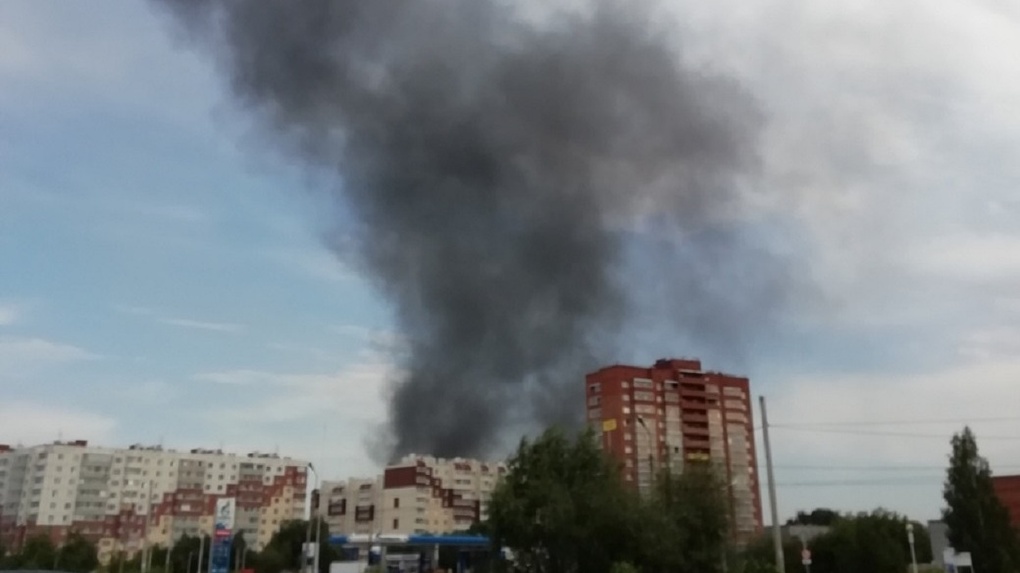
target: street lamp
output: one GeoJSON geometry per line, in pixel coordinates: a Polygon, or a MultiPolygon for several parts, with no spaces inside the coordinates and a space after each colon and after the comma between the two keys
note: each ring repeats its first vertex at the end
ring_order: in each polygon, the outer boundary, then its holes
{"type": "Polygon", "coordinates": [[[643,429],[647,437],[649,445],[648,463],[650,475],[649,474],[650,485],[654,483],[655,477],[654,455],[656,446],[653,435],[650,429],[646,424],[642,416],[637,416],[636,419],[641,428],[643,429]]]}
{"type": "Polygon", "coordinates": [[[806,538],[804,535],[800,535],[800,539],[802,547],[802,564],[804,567],[806,573],[810,573],[810,567],[812,563],[810,551],[809,551],[806,538]]]}
{"type": "MultiPolygon", "coordinates": [[[[305,547],[313,551],[313,568],[310,573],[318,573],[319,569],[319,555],[318,544],[321,544],[321,521],[311,504],[312,496],[309,496],[309,521],[306,533],[306,542],[305,547]],[[311,520],[314,516],[316,519],[316,541],[317,545],[313,547],[311,542],[312,524],[311,520]]],[[[312,463],[310,461],[307,466],[310,471],[315,475],[315,485],[314,491],[319,489],[319,477],[312,463]]],[[[302,558],[307,561],[307,554],[302,558]]]]}
{"type": "Polygon", "coordinates": [[[915,540],[912,523],[908,522],[906,525],[906,529],[911,556],[912,573],[917,573],[918,571],[915,548],[915,540]]]}

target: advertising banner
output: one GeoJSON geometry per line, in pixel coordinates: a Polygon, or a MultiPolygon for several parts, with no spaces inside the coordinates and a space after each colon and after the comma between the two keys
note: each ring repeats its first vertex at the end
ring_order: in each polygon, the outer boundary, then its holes
{"type": "Polygon", "coordinates": [[[229,573],[231,557],[233,531],[235,519],[236,503],[235,498],[219,498],[216,502],[214,521],[215,529],[209,556],[209,573],[229,573]]]}

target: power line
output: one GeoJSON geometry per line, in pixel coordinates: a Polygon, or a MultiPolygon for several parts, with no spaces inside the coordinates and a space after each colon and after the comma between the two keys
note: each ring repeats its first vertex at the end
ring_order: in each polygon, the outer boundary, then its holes
{"type": "MultiPolygon", "coordinates": [[[[939,439],[948,441],[951,436],[940,433],[915,433],[909,432],[875,431],[842,429],[823,427],[818,427],[783,425],[775,424],[777,425],[770,425],[770,428],[792,431],[810,433],[822,433],[861,436],[893,437],[939,439]]],[[[1008,436],[995,436],[981,435],[980,440],[1000,440],[1013,441],[1020,440],[1020,435],[1008,436]]]]}
{"type": "Polygon", "coordinates": [[[780,482],[775,483],[777,487],[850,487],[873,486],[877,487],[896,486],[910,486],[933,485],[941,484],[942,480],[927,476],[912,477],[899,479],[881,479],[839,480],[808,480],[802,481],[780,482]]]}
{"type": "Polygon", "coordinates": [[[778,427],[782,426],[791,427],[850,427],[873,426],[899,426],[920,425],[951,424],[967,424],[979,422],[1020,422],[1020,416],[1001,416],[999,417],[986,417],[947,419],[928,419],[906,420],[899,419],[895,420],[843,421],[795,422],[770,424],[770,426],[778,427]]]}
{"type": "MultiPolygon", "coordinates": [[[[932,471],[945,472],[948,466],[938,466],[934,465],[926,466],[922,465],[884,466],[875,465],[869,466],[830,466],[808,465],[775,465],[777,469],[806,471],[813,472],[817,471],[822,472],[837,471],[844,472],[884,472],[921,471],[932,471]]],[[[995,465],[996,471],[1013,470],[1020,470],[1020,465],[995,465]]]]}
{"type": "MultiPolygon", "coordinates": [[[[891,465],[887,466],[873,465],[847,465],[843,466],[825,465],[785,465],[775,465],[774,467],[778,469],[800,470],[823,471],[887,471],[891,472],[898,471],[920,471],[935,470],[944,471],[947,466],[927,465],[891,465]]],[[[1020,466],[1013,466],[1019,468],[1020,466]]]]}

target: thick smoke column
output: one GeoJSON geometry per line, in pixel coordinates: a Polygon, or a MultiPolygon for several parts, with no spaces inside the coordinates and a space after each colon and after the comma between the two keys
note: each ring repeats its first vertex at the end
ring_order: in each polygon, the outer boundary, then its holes
{"type": "Polygon", "coordinates": [[[742,203],[739,180],[753,165],[758,116],[736,85],[680,63],[673,36],[648,23],[658,18],[646,1],[598,2],[573,11],[528,18],[495,0],[311,0],[207,1],[163,0],[191,36],[211,47],[228,73],[235,96],[267,127],[267,139],[315,168],[336,174],[335,190],[358,223],[343,232],[353,237],[358,262],[394,306],[410,346],[406,379],[397,382],[389,413],[394,453],[425,452],[441,455],[486,454],[510,423],[576,421],[583,369],[616,356],[613,346],[637,298],[660,295],[663,321],[725,341],[746,301],[772,294],[726,290],[761,279],[741,270],[752,254],[733,234],[712,229],[742,203]],[[643,250],[659,273],[629,276],[627,249],[642,237],[684,237],[684,270],[674,248],[643,250]],[[719,321],[703,320],[710,311],[719,321]]]}

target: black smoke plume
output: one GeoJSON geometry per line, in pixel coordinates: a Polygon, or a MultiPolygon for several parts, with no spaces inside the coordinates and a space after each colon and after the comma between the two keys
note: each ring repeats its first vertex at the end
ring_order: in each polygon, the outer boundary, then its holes
{"type": "Polygon", "coordinates": [[[410,349],[390,405],[391,454],[479,455],[491,452],[508,426],[578,422],[584,369],[618,357],[628,344],[622,334],[641,308],[653,310],[658,326],[720,345],[729,344],[781,296],[782,275],[735,230],[755,166],[760,118],[750,98],[732,81],[682,61],[676,32],[648,0],[594,1],[569,9],[531,9],[490,0],[161,0],[190,36],[214,52],[238,101],[265,126],[266,140],[316,170],[335,174],[335,192],[357,223],[341,231],[353,240],[356,261],[394,306],[410,349]]]}

